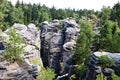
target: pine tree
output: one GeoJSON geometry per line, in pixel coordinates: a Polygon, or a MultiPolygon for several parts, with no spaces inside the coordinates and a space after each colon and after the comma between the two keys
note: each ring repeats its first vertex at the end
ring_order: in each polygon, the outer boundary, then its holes
{"type": "Polygon", "coordinates": [[[5,8],[7,1],[5,0],[0,0],[0,29],[3,30],[4,26],[4,19],[5,15],[6,7],[5,8]]]}
{"type": "Polygon", "coordinates": [[[114,5],[111,17],[113,20],[118,22],[119,28],[120,26],[120,2],[118,2],[118,3],[114,5]]]}
{"type": "Polygon", "coordinates": [[[74,53],[75,57],[74,55],[75,62],[78,66],[79,65],[77,69],[77,73],[78,71],[79,75],[82,75],[80,76],[84,78],[85,77],[86,69],[87,71],[86,67],[87,69],[86,65],[87,67],[86,62],[88,63],[88,60],[91,54],[91,49],[90,49],[92,45],[94,34],[92,30],[92,26],[90,22],[86,21],[81,21],[80,24],[81,22],[80,32],[80,36],[78,38],[75,50],[75,55],[74,53]]]}
{"type": "Polygon", "coordinates": [[[104,51],[108,51],[107,52],[109,51],[110,52],[120,52],[120,45],[119,47],[120,43],[120,28],[119,30],[118,26],[116,22],[108,21],[108,19],[105,23],[105,25],[104,23],[100,31],[100,49],[104,51]]]}

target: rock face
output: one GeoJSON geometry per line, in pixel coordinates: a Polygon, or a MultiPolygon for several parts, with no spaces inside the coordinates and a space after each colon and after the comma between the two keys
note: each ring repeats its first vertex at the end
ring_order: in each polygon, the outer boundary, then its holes
{"type": "Polygon", "coordinates": [[[5,48],[3,42],[0,42],[0,50],[4,50],[5,48]]]}
{"type": "Polygon", "coordinates": [[[63,39],[63,35],[62,30],[59,30],[59,21],[57,20],[53,20],[50,24],[47,22],[46,21],[42,23],[41,32],[41,55],[43,62],[44,67],[50,67],[54,69],[55,71],[55,73],[59,74],[60,68],[60,63],[62,55],[62,51],[63,39]]]}
{"type": "MultiPolygon", "coordinates": [[[[53,21],[49,23],[46,21],[43,22],[41,28],[41,34],[40,31],[34,24],[30,24],[27,26],[20,24],[15,24],[12,26],[16,29],[16,33],[21,35],[22,38],[26,46],[25,45],[24,50],[26,53],[24,59],[24,60],[19,63],[15,63],[17,62],[11,64],[8,62],[4,60],[2,61],[0,61],[0,79],[4,80],[8,79],[15,80],[33,80],[37,77],[38,73],[38,72],[41,68],[42,64],[44,67],[50,67],[54,70],[57,75],[66,74],[68,74],[68,77],[64,78],[63,80],[69,79],[70,76],[73,70],[71,69],[73,69],[72,65],[74,64],[73,59],[73,48],[75,47],[77,38],[78,38],[80,29],[79,28],[79,27],[75,20],[71,18],[67,18],[67,19],[62,20],[62,25],[61,25],[59,20],[53,20],[53,21]],[[33,64],[37,62],[40,64],[33,64]],[[40,45],[40,41],[41,43],[41,48],[40,45]],[[61,28],[62,26],[62,30],[61,28]],[[39,51],[40,49],[40,53],[39,51]],[[42,60],[40,59],[42,58],[42,60]],[[41,58],[40,57],[41,55],[41,58]],[[43,64],[42,63],[43,61],[43,64]]],[[[5,38],[5,41],[9,40],[9,37],[10,29],[8,29],[0,35],[0,38],[5,38]]],[[[3,43],[0,43],[0,54],[3,54],[5,47],[3,47],[3,43]]]]}
{"type": "Polygon", "coordinates": [[[78,37],[79,33],[80,30],[78,25],[74,19],[70,18],[69,18],[67,19],[66,19],[62,21],[62,25],[63,29],[60,29],[61,25],[60,26],[60,21],[58,20],[53,20],[50,24],[46,21],[42,23],[41,32],[41,55],[43,62],[44,67],[52,67],[50,68],[54,69],[55,73],[58,75],[62,72],[64,74],[68,72],[69,71],[63,71],[67,68],[64,67],[67,66],[67,63],[65,63],[67,59],[67,57],[71,56],[74,52],[73,51],[73,47],[75,47],[76,41],[78,37]]]}
{"type": "MultiPolygon", "coordinates": [[[[20,61],[22,62],[17,63],[15,62],[11,64],[8,62],[4,60],[0,61],[0,80],[35,80],[33,79],[37,78],[38,74],[38,70],[39,72],[43,64],[42,65],[42,61],[40,57],[40,31],[34,24],[30,24],[27,26],[20,24],[16,24],[18,23],[14,24],[12,28],[15,28],[16,30],[17,35],[19,33],[21,36],[26,46],[25,45],[24,50],[26,54],[24,56],[24,60],[20,61]],[[39,64],[36,64],[37,63],[39,64]]],[[[7,30],[0,35],[1,38],[5,38],[9,39],[9,37],[10,29],[7,30]]],[[[3,54],[2,50],[3,52],[5,48],[4,48],[2,43],[0,41],[0,50],[1,54],[3,54]]]]}
{"type": "Polygon", "coordinates": [[[116,53],[102,52],[94,52],[92,55],[91,60],[89,61],[87,74],[86,75],[86,80],[96,80],[97,76],[99,73],[103,73],[104,75],[105,77],[106,75],[107,80],[112,80],[112,74],[111,76],[112,72],[116,72],[114,73],[118,76],[120,76],[120,53],[116,53]],[[98,58],[99,57],[103,55],[107,55],[107,56],[115,61],[115,63],[112,67],[108,68],[107,67],[103,70],[102,71],[102,67],[98,66],[99,63],[98,58]]]}
{"type": "Polygon", "coordinates": [[[64,54],[64,60],[66,60],[66,58],[72,54],[73,54],[73,48],[75,47],[76,43],[76,41],[79,35],[80,29],[78,25],[74,19],[68,18],[70,19],[65,19],[63,22],[64,29],[65,37],[64,43],[63,46],[64,51],[63,56],[64,54]]]}

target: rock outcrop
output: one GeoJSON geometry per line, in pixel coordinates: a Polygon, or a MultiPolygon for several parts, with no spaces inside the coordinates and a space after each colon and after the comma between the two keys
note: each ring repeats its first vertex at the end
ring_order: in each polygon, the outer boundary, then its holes
{"type": "MultiPolygon", "coordinates": [[[[73,68],[72,65],[74,64],[73,59],[73,48],[75,47],[77,38],[78,38],[80,29],[78,25],[75,20],[71,18],[66,18],[68,19],[60,20],[53,20],[53,21],[49,23],[46,21],[43,22],[41,28],[41,33],[40,31],[34,24],[30,24],[27,26],[20,24],[14,24],[12,28],[15,28],[16,30],[16,34],[20,34],[23,40],[25,45],[24,50],[27,53],[24,55],[24,59],[22,62],[18,63],[16,62],[11,64],[7,61],[3,60],[4,61],[0,61],[0,79],[4,80],[5,79],[22,80],[34,80],[38,74],[38,72],[41,68],[42,64],[44,67],[49,67],[53,69],[57,75],[56,76],[66,75],[69,76],[63,79],[64,80],[65,80],[69,78],[72,72],[71,72],[73,68]],[[40,64],[35,64],[33,63],[37,61],[40,64]],[[41,43],[41,48],[40,45],[40,41],[41,43]],[[39,51],[40,49],[40,53],[39,51]],[[42,58],[42,60],[40,59],[42,58]],[[3,69],[2,67],[3,65],[3,69]],[[41,58],[40,57],[41,55],[41,58]],[[43,61],[43,64],[42,63],[43,61]],[[4,64],[5,63],[7,64],[4,64]],[[2,76],[3,75],[5,76],[2,76]]],[[[5,31],[0,35],[0,38],[4,38],[6,42],[10,39],[9,38],[10,29],[9,29],[5,31]]],[[[5,49],[5,47],[3,47],[3,43],[0,43],[0,53],[3,54],[3,52],[5,49]]]]}
{"type": "Polygon", "coordinates": [[[63,56],[64,54],[63,59],[64,59],[63,62],[65,62],[66,58],[73,54],[74,53],[73,50],[74,46],[75,48],[76,42],[76,41],[79,35],[80,29],[78,25],[74,19],[70,18],[68,19],[63,20],[63,24],[65,37],[64,36],[65,40],[64,38],[63,50],[64,48],[63,56]]]}
{"type": "Polygon", "coordinates": [[[77,37],[78,39],[80,29],[79,28],[79,27],[75,20],[71,18],[67,18],[67,19],[62,20],[62,25],[60,25],[60,21],[58,20],[54,20],[50,23],[49,23],[46,21],[45,20],[42,24],[41,31],[41,55],[43,62],[44,67],[50,67],[54,70],[57,75],[61,74],[61,73],[65,74],[69,71],[64,71],[67,70],[63,68],[68,65],[65,63],[68,57],[72,55],[74,53],[73,50],[74,46],[75,48],[77,37]],[[59,29],[62,27],[64,29],[59,29]]]}
{"type": "MultiPolygon", "coordinates": [[[[27,26],[21,24],[15,23],[12,28],[15,28],[16,30],[16,34],[20,34],[24,42],[23,44],[27,46],[24,47],[24,50],[26,54],[24,56],[24,60],[23,60],[18,63],[19,62],[9,63],[9,62],[5,60],[1,60],[0,63],[0,80],[33,80],[38,77],[38,72],[39,72],[43,64],[42,65],[42,61],[40,55],[40,31],[34,24],[30,24],[27,26]],[[37,63],[39,64],[36,64],[37,63]]],[[[7,29],[7,30],[3,32],[0,36],[0,38],[8,39],[9,41],[9,37],[10,29],[7,29]]],[[[5,47],[3,47],[3,43],[1,41],[0,43],[0,50],[1,54],[4,54],[5,47]]]]}
{"type": "Polygon", "coordinates": [[[46,21],[42,23],[41,32],[41,55],[43,62],[44,67],[50,67],[54,69],[55,71],[55,73],[59,74],[60,68],[60,63],[62,56],[62,52],[63,38],[64,40],[62,30],[59,30],[59,21],[57,20],[53,20],[50,24],[46,21]]]}
{"type": "Polygon", "coordinates": [[[98,74],[103,73],[104,75],[105,77],[106,75],[107,80],[112,80],[112,74],[111,76],[112,72],[116,72],[114,73],[118,76],[120,76],[120,53],[116,53],[104,52],[94,52],[92,55],[91,59],[88,64],[88,70],[86,76],[86,80],[96,80],[98,74]],[[106,55],[111,59],[113,59],[115,64],[113,66],[104,68],[104,70],[102,70],[102,67],[98,65],[99,63],[99,59],[97,59],[101,56],[104,56],[102,55],[106,55]]]}

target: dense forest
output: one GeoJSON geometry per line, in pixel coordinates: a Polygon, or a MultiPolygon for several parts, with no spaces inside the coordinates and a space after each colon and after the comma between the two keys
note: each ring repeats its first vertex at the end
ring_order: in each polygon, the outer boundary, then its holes
{"type": "Polygon", "coordinates": [[[78,10],[72,9],[57,9],[53,6],[52,8],[49,8],[44,5],[38,4],[30,4],[32,3],[26,4],[24,3],[19,1],[19,0],[16,3],[14,7],[11,2],[6,0],[1,0],[0,3],[0,12],[1,10],[0,15],[1,21],[0,26],[2,30],[4,30],[15,23],[21,23],[25,24],[34,23],[39,26],[40,26],[41,22],[46,21],[44,20],[49,21],[50,21],[54,19],[64,19],[68,17],[72,17],[76,19],[79,23],[79,20],[83,17],[87,18],[88,19],[92,19],[96,22],[97,22],[99,18],[103,23],[106,20],[118,21],[118,22],[120,26],[120,18],[119,20],[120,16],[119,14],[120,12],[120,3],[115,4],[113,8],[102,6],[104,7],[100,10],[102,11],[98,11],[83,9],[78,10]]]}
{"type": "MultiPolygon", "coordinates": [[[[40,28],[42,24],[43,21],[48,21],[50,22],[55,19],[63,20],[64,19],[70,17],[74,18],[76,21],[80,26],[80,36],[79,36],[77,41],[76,48],[74,48],[74,55],[75,65],[78,65],[76,69],[75,70],[76,75],[71,77],[77,77],[77,79],[71,79],[74,80],[78,80],[79,75],[80,76],[79,80],[84,80],[85,78],[86,72],[88,68],[87,65],[91,55],[94,51],[102,51],[116,53],[120,53],[120,2],[117,2],[112,8],[108,6],[109,7],[103,6],[104,7],[100,10],[102,11],[98,11],[83,9],[77,10],[68,8],[66,9],[57,9],[53,6],[52,8],[47,7],[46,5],[36,4],[30,4],[32,3],[26,4],[24,3],[19,1],[19,0],[16,2],[15,7],[10,1],[4,0],[0,0],[0,32],[4,31],[10,27],[15,23],[19,23],[27,25],[30,23],[34,23],[38,27],[40,28]],[[96,27],[99,31],[99,34],[93,33],[96,27]]],[[[111,67],[112,61],[108,60],[106,56],[100,57],[102,58],[100,59],[105,61],[101,62],[105,64],[101,65],[103,66],[111,67]],[[110,64],[107,65],[107,62],[108,63],[110,64]],[[110,61],[111,63],[108,62],[110,61]]],[[[53,72],[48,68],[46,68],[46,71],[41,74],[46,74],[43,76],[43,75],[41,76],[47,78],[46,77],[46,75],[52,76],[54,78],[55,76],[53,72]],[[50,72],[51,74],[48,73],[50,72]]],[[[98,75],[98,76],[97,80],[107,80],[105,79],[101,79],[101,75],[98,75]]],[[[113,73],[113,79],[114,77],[116,78],[112,80],[119,80],[119,77],[116,77],[113,73]]],[[[44,80],[49,80],[47,79],[46,79],[44,80]]]]}

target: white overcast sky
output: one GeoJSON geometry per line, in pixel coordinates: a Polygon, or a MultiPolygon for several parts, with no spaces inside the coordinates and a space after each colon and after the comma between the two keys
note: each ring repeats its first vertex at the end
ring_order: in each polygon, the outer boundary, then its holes
{"type": "MultiPolygon", "coordinates": [[[[120,3],[120,0],[18,0],[21,1],[22,1],[26,3],[33,3],[31,4],[35,3],[39,4],[38,3],[44,4],[49,7],[52,8],[50,7],[55,6],[57,8],[71,8],[71,9],[75,8],[76,10],[79,9],[88,9],[101,10],[102,7],[104,6],[108,6],[113,7],[115,3],[117,3],[119,1],[120,3]]],[[[8,0],[10,1],[14,4],[15,4],[17,0],[8,0]]]]}

